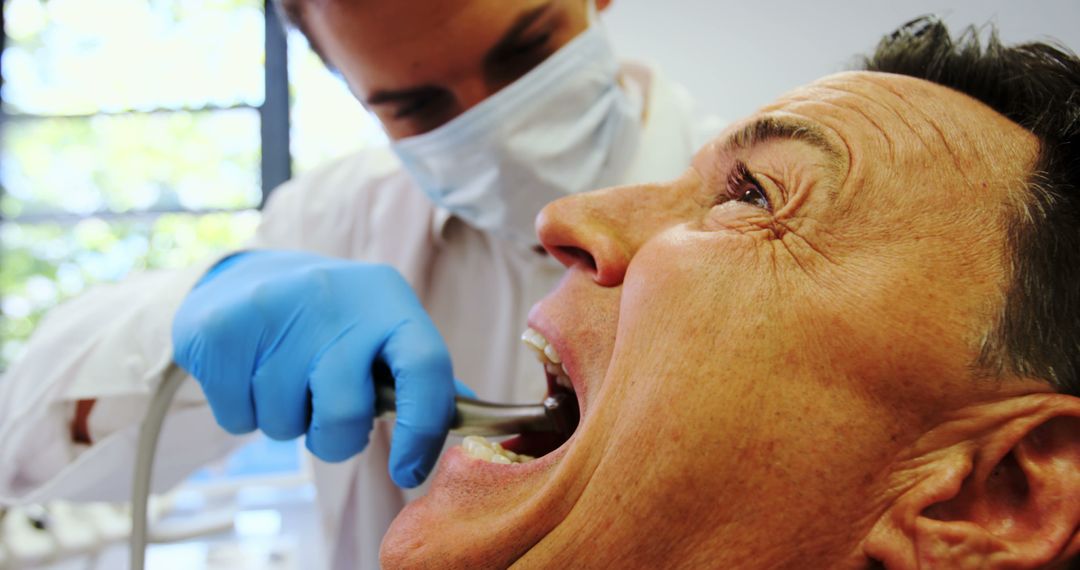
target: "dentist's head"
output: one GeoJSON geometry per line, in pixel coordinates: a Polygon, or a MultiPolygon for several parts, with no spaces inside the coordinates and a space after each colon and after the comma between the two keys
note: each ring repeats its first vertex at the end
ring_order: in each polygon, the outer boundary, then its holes
{"type": "Polygon", "coordinates": [[[497,0],[324,0],[281,0],[286,15],[303,30],[329,66],[339,71],[356,97],[379,118],[405,168],[433,201],[473,226],[522,243],[536,243],[531,221],[545,203],[568,194],[619,183],[637,148],[643,114],[643,94],[620,81],[620,68],[602,27],[596,21],[596,12],[609,4],[607,0],[528,0],[516,3],[497,0]]]}
{"type": "MultiPolygon", "coordinates": [[[[585,30],[589,24],[589,0],[528,0],[520,2],[489,0],[280,0],[279,4],[292,23],[301,29],[328,65],[340,72],[357,98],[377,115],[391,138],[398,139],[426,132],[443,124],[520,78],[585,30]]],[[[604,9],[610,0],[598,0],[596,8],[604,9]]]]}

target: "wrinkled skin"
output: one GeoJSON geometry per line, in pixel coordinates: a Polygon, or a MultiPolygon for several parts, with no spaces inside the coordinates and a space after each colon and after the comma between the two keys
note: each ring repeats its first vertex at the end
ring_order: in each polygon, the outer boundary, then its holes
{"type": "MultiPolygon", "coordinates": [[[[560,285],[533,309],[529,321],[555,345],[582,401],[582,422],[569,443],[532,464],[503,466],[474,461],[456,448],[443,457],[429,495],[406,508],[382,543],[386,567],[629,567],[816,568],[864,567],[872,557],[896,567],[980,567],[976,558],[950,562],[930,548],[947,540],[931,532],[955,507],[942,499],[985,471],[981,457],[1000,458],[1020,437],[992,439],[997,425],[1052,402],[1076,403],[1033,378],[979,378],[971,368],[1006,287],[1003,205],[1019,197],[1038,148],[1034,136],[971,98],[927,82],[893,75],[859,72],[833,75],[783,97],[702,149],[682,177],[669,183],[611,189],[563,198],[544,209],[536,224],[544,246],[569,268],[560,285]],[[819,137],[737,141],[734,133],[764,117],[809,125],[819,137]],[[738,161],[760,182],[761,197],[751,183],[728,184],[738,161]],[[968,452],[983,440],[1002,443],[1004,451],[968,452]]],[[[1061,435],[1077,450],[1069,422],[1061,435]]],[[[992,545],[980,535],[969,544],[992,545]]]]}

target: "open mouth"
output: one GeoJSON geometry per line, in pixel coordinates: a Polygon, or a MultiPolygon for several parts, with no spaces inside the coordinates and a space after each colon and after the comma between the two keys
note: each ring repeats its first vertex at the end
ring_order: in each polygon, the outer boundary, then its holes
{"type": "Polygon", "coordinates": [[[542,334],[529,327],[522,335],[522,341],[534,351],[539,361],[543,364],[548,388],[546,398],[558,398],[560,402],[560,414],[564,420],[567,428],[559,431],[527,432],[497,444],[479,436],[468,436],[462,445],[466,454],[473,458],[501,464],[525,463],[553,452],[567,442],[576,430],[580,419],[580,404],[573,382],[563,366],[562,361],[555,349],[542,334]]]}

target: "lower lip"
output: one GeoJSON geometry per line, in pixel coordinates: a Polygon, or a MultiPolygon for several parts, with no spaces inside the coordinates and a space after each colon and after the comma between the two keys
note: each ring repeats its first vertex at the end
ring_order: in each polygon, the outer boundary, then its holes
{"type": "Polygon", "coordinates": [[[475,484],[495,484],[504,485],[520,479],[526,479],[548,471],[563,458],[574,439],[576,432],[558,448],[542,457],[523,463],[499,464],[469,456],[460,445],[452,447],[444,454],[439,466],[440,474],[459,480],[468,480],[475,484]]]}

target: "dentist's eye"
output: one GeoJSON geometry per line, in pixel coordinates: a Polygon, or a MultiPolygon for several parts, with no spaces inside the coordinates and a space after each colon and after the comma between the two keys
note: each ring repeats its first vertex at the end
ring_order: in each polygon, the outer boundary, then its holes
{"type": "Polygon", "coordinates": [[[428,96],[416,98],[408,102],[397,108],[394,113],[394,119],[402,119],[418,115],[426,111],[434,105],[434,97],[428,96]]]}
{"type": "Polygon", "coordinates": [[[521,42],[516,45],[511,46],[507,49],[506,58],[508,59],[530,55],[535,53],[548,44],[552,34],[548,31],[530,39],[521,42]]]}
{"type": "Polygon", "coordinates": [[[743,163],[738,162],[728,178],[728,199],[741,202],[772,212],[772,205],[767,194],[760,184],[743,163]]]}

